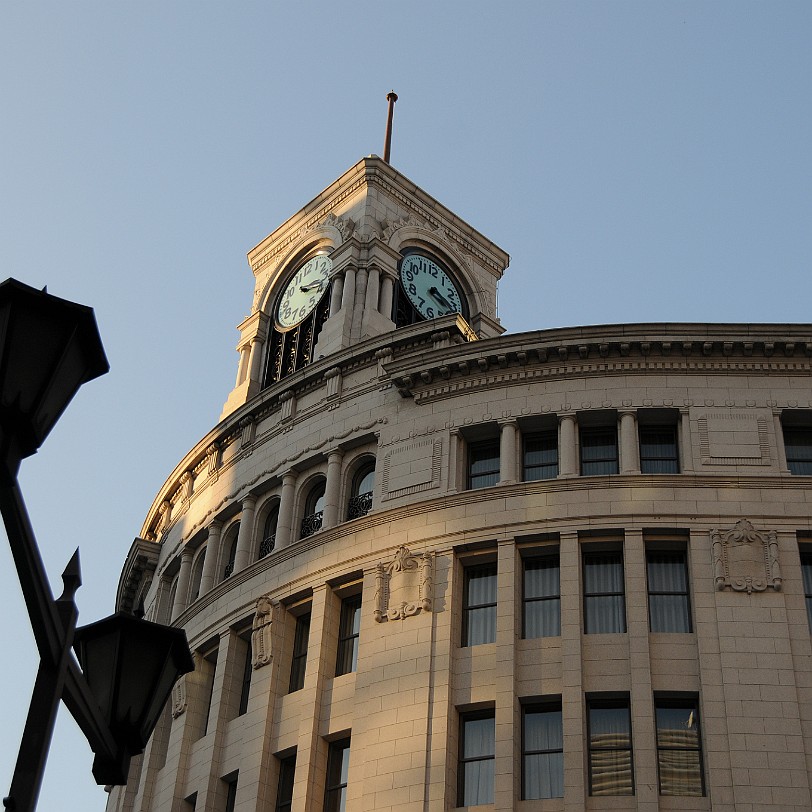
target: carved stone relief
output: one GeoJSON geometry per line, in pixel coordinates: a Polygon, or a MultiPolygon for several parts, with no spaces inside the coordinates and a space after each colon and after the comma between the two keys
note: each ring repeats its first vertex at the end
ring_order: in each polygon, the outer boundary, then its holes
{"type": "Polygon", "coordinates": [[[257,669],[271,662],[272,656],[271,634],[273,618],[273,605],[268,595],[263,595],[257,600],[255,614],[252,625],[251,643],[252,647],[252,667],[257,669]]]}
{"type": "Polygon", "coordinates": [[[711,531],[713,551],[715,584],[717,590],[730,589],[736,591],[745,591],[749,594],[764,591],[769,587],[777,591],[781,589],[782,580],[778,556],[777,536],[774,530],[766,532],[757,531],[747,519],[739,519],[731,530],[723,531],[716,529],[711,531]]]}
{"type": "Polygon", "coordinates": [[[383,460],[382,483],[382,501],[439,487],[442,456],[442,440],[426,438],[406,443],[387,452],[383,460]]]}
{"type": "Polygon", "coordinates": [[[387,565],[381,563],[377,564],[374,618],[379,623],[388,620],[401,620],[424,611],[432,611],[433,576],[434,562],[432,553],[413,555],[405,546],[401,546],[397,551],[393,560],[387,565]]]}
{"type": "Polygon", "coordinates": [[[172,709],[171,711],[173,719],[177,718],[183,714],[187,707],[186,675],[182,675],[176,682],[172,689],[171,695],[172,709]]]}

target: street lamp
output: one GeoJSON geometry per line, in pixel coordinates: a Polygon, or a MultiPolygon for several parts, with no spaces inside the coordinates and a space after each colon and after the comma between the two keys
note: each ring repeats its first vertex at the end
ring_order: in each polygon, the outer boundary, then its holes
{"type": "Polygon", "coordinates": [[[40,655],[40,663],[9,795],[3,801],[4,807],[15,812],[30,812],[35,808],[60,699],[64,701],[81,728],[95,754],[93,774],[99,784],[126,784],[130,758],[143,750],[177,677],[194,669],[184,631],[120,613],[77,630],[74,595],[81,583],[78,549],[63,572],[64,593],[54,600],[16,476],[22,459],[35,453],[81,385],[109,371],[92,309],[55,297],[11,279],[0,284],[0,509],[40,655]],[[71,650],[75,644],[82,666],[81,670],[71,650]]]}

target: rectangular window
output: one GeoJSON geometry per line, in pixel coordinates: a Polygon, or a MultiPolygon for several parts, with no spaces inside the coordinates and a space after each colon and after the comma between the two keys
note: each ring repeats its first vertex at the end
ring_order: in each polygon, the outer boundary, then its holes
{"type": "Polygon", "coordinates": [[[793,475],[812,475],[812,427],[797,425],[783,425],[784,442],[788,468],[793,475]]]}
{"type": "Polygon", "coordinates": [[[279,775],[276,802],[274,812],[290,812],[292,804],[295,771],[296,755],[295,754],[279,760],[279,775]]]}
{"type": "Polygon", "coordinates": [[[579,426],[581,465],[581,475],[598,475],[617,474],[619,470],[618,460],[617,426],[579,426]]]}
{"type": "Polygon", "coordinates": [[[336,670],[336,677],[349,673],[355,672],[357,667],[358,643],[361,615],[361,595],[356,595],[342,599],[341,609],[336,670]]]}
{"type": "Polygon", "coordinates": [[[464,572],[463,619],[463,627],[462,646],[470,646],[495,642],[496,634],[497,569],[495,563],[482,566],[466,567],[464,572]]]}
{"type": "Polygon", "coordinates": [[[474,489],[488,487],[498,484],[500,470],[500,445],[498,439],[468,444],[468,489],[474,489]]]}
{"type": "Polygon", "coordinates": [[[325,812],[344,812],[346,803],[346,794],[350,753],[350,738],[340,740],[330,743],[328,754],[327,770],[325,794],[325,812]]]}
{"type": "Polygon", "coordinates": [[[226,797],[226,802],[224,808],[224,812],[234,812],[236,804],[237,784],[238,776],[236,773],[222,780],[227,784],[226,797]]]}
{"type": "Polygon", "coordinates": [[[631,729],[629,705],[628,700],[612,700],[590,699],[588,703],[588,740],[590,796],[615,795],[634,795],[631,729]]]}
{"type": "Polygon", "coordinates": [[[494,713],[490,711],[460,715],[459,765],[458,770],[458,806],[472,806],[493,803],[494,795],[495,723],[494,713]]]}
{"type": "Polygon", "coordinates": [[[655,706],[659,783],[660,795],[697,796],[704,795],[702,763],[698,708],[696,699],[681,700],[659,699],[655,698],[655,706]]]}
{"type": "Polygon", "coordinates": [[[800,558],[803,584],[808,621],[811,632],[812,630],[812,546],[804,544],[800,551],[800,558]]]}
{"type": "Polygon", "coordinates": [[[202,728],[200,732],[201,737],[205,736],[208,730],[209,720],[213,702],[214,680],[215,673],[218,656],[218,649],[214,648],[201,657],[201,669],[203,677],[202,695],[205,701],[205,711],[202,728]]]}
{"type": "Polygon", "coordinates": [[[649,606],[650,631],[656,633],[688,633],[692,630],[686,557],[685,552],[648,550],[646,554],[649,606]]]}
{"type": "Polygon", "coordinates": [[[556,429],[528,435],[523,438],[523,481],[534,481],[558,477],[559,470],[558,449],[558,434],[556,429]]]}
{"type": "Polygon", "coordinates": [[[639,443],[641,472],[653,474],[668,473],[679,473],[679,461],[677,439],[677,430],[675,425],[649,425],[641,424],[639,428],[639,443]]]}
{"type": "Polygon", "coordinates": [[[523,800],[531,800],[563,797],[563,738],[562,715],[560,702],[552,704],[526,706],[523,715],[523,800]]]}
{"type": "Polygon", "coordinates": [[[289,692],[299,691],[304,685],[311,618],[311,612],[297,616],[294,637],[289,692]]]}
{"type": "Polygon", "coordinates": [[[558,555],[533,558],[524,560],[523,597],[523,637],[528,639],[560,635],[560,567],[558,555]]]}
{"type": "Polygon", "coordinates": [[[584,607],[584,631],[588,634],[613,633],[626,633],[624,578],[623,564],[621,551],[583,552],[584,607]]]}
{"type": "Polygon", "coordinates": [[[253,663],[251,642],[249,637],[245,642],[245,658],[241,683],[239,707],[238,708],[238,715],[242,715],[247,712],[253,668],[253,663]]]}

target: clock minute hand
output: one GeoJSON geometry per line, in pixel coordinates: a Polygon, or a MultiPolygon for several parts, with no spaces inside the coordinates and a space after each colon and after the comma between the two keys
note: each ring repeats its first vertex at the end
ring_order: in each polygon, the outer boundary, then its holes
{"type": "Polygon", "coordinates": [[[445,297],[440,293],[436,287],[432,286],[428,292],[439,302],[446,307],[450,311],[455,310],[445,297]]]}
{"type": "Polygon", "coordinates": [[[317,280],[299,288],[303,292],[308,292],[316,288],[321,288],[322,284],[322,280],[317,280]]]}

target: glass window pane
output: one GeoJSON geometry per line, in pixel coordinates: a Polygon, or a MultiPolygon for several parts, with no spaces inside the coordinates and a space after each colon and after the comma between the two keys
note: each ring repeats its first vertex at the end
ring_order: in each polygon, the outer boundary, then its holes
{"type": "Polygon", "coordinates": [[[563,750],[563,737],[562,714],[561,710],[551,710],[549,711],[526,711],[525,716],[525,726],[524,730],[526,751],[551,750],[563,750]]]}
{"type": "Polygon", "coordinates": [[[622,593],[624,588],[623,581],[623,571],[621,559],[619,553],[610,553],[606,554],[590,554],[584,557],[584,586],[586,594],[615,592],[622,593]]]}
{"type": "Polygon", "coordinates": [[[525,756],[524,773],[524,799],[528,800],[563,797],[563,752],[555,752],[551,753],[534,754],[525,756]]]}
{"type": "Polygon", "coordinates": [[[590,707],[590,748],[607,748],[630,747],[631,741],[629,707],[590,707]]]}
{"type": "Polygon", "coordinates": [[[678,552],[668,553],[650,552],[647,556],[647,562],[649,590],[660,592],[687,592],[687,574],[684,554],[678,552]]]}
{"type": "Polygon", "coordinates": [[[560,598],[524,602],[524,638],[529,639],[560,636],[560,598]]]}
{"type": "Polygon", "coordinates": [[[495,567],[489,567],[487,568],[466,570],[467,575],[468,595],[468,606],[474,606],[496,602],[496,571],[495,567]]]}
{"type": "Polygon", "coordinates": [[[477,719],[466,719],[464,725],[464,740],[463,757],[467,759],[477,757],[490,756],[494,755],[495,739],[495,725],[493,716],[477,719]]]}
{"type": "Polygon", "coordinates": [[[493,803],[495,728],[494,716],[490,716],[461,717],[461,745],[459,775],[460,782],[458,804],[464,806],[493,803]]]}
{"type": "Polygon", "coordinates": [[[633,795],[632,767],[631,752],[626,750],[591,751],[590,758],[591,782],[591,795],[595,796],[608,795],[633,795]]]}
{"type": "Polygon", "coordinates": [[[650,631],[654,633],[687,633],[691,632],[690,616],[688,607],[687,596],[677,595],[650,595],[649,601],[650,617],[650,631]]]}
{"type": "Polygon", "coordinates": [[[494,642],[496,635],[496,606],[489,606],[487,607],[469,609],[467,615],[467,633],[465,645],[470,646],[494,642]]]}
{"type": "Polygon", "coordinates": [[[526,598],[551,597],[560,595],[560,566],[557,558],[548,558],[529,560],[525,562],[524,594],[526,598]]]}
{"type": "Polygon", "coordinates": [[[655,707],[657,733],[658,763],[660,790],[661,795],[677,795],[698,796],[704,794],[701,758],[701,744],[698,715],[695,702],[685,701],[658,700],[655,707]]]}
{"type": "Polygon", "coordinates": [[[463,783],[464,789],[463,793],[462,806],[470,806],[493,803],[494,791],[494,763],[493,759],[465,763],[463,767],[464,772],[463,783]]]}

